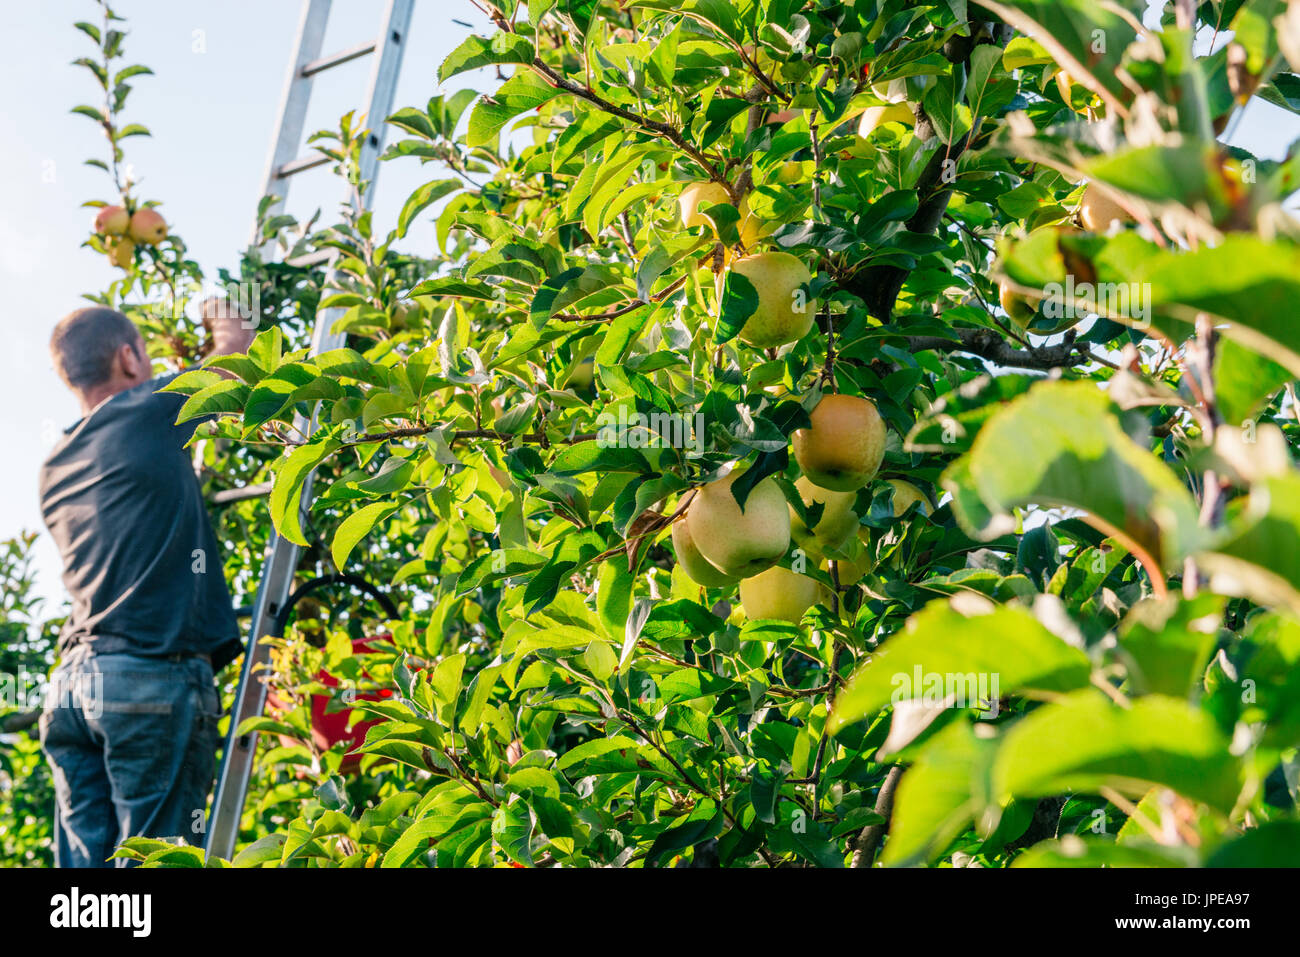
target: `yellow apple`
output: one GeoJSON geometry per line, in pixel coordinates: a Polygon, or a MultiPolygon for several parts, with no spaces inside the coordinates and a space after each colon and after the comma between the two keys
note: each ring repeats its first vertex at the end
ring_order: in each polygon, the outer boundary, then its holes
{"type": "Polygon", "coordinates": [[[123,236],[110,238],[106,244],[108,258],[113,265],[125,269],[129,269],[134,259],[135,243],[129,238],[123,236]]]}
{"type": "Polygon", "coordinates": [[[816,300],[805,301],[798,289],[812,278],[805,264],[793,255],[783,252],[765,252],[739,258],[729,268],[747,278],[758,294],[758,307],[738,334],[741,340],[757,348],[771,348],[799,340],[811,330],[817,306],[816,300]]]}
{"type": "Polygon", "coordinates": [[[673,523],[671,535],[674,550],[678,563],[689,577],[698,584],[708,587],[720,587],[734,585],[738,579],[728,576],[707,561],[699,551],[691,537],[688,522],[683,518],[673,523]]]}
{"type": "Polygon", "coordinates": [[[167,237],[167,226],[162,216],[152,209],[140,209],[130,218],[129,231],[131,237],[135,242],[150,245],[156,245],[167,237]]]}
{"type": "Polygon", "coordinates": [[[97,234],[109,236],[117,236],[125,233],[129,225],[130,217],[125,208],[119,205],[102,207],[95,216],[94,225],[94,230],[97,234]]]}
{"type": "Polygon", "coordinates": [[[999,285],[999,304],[1017,326],[1024,329],[1035,315],[1037,310],[1034,305],[1027,296],[1015,292],[1004,282],[999,285]]]}
{"type": "Polygon", "coordinates": [[[719,183],[711,181],[689,184],[681,193],[679,199],[679,212],[682,223],[687,229],[702,226],[712,227],[711,221],[700,211],[700,207],[721,203],[732,203],[726,189],[719,183]]]}
{"type": "Polygon", "coordinates": [[[594,356],[588,356],[582,360],[574,367],[567,380],[567,386],[578,391],[588,390],[592,387],[594,380],[594,356]]]}
{"type": "Polygon", "coordinates": [[[915,122],[915,117],[911,109],[904,103],[888,103],[890,104],[868,107],[862,114],[859,127],[858,135],[866,139],[875,130],[885,123],[897,122],[911,127],[915,122]]]}
{"type": "Polygon", "coordinates": [[[805,612],[815,604],[825,600],[825,590],[819,582],[807,576],[799,574],[778,565],[741,581],[739,589],[742,608],[748,619],[777,619],[799,625],[805,612]]]}
{"type": "Polygon", "coordinates": [[[1116,219],[1124,226],[1134,221],[1127,211],[1107,194],[1090,184],[1086,187],[1078,209],[1079,219],[1085,229],[1094,232],[1107,232],[1116,219]]]}
{"type": "Polygon", "coordinates": [[[930,498],[917,486],[905,480],[897,479],[891,479],[887,481],[894,489],[893,500],[893,512],[895,517],[900,517],[912,504],[919,503],[921,514],[928,515],[932,512],[930,498]]]}
{"type": "Polygon", "coordinates": [[[860,527],[858,535],[858,544],[852,549],[853,557],[845,559],[837,559],[835,577],[841,588],[856,584],[875,567],[875,563],[869,531],[864,527],[860,527]]]}
{"type": "Polygon", "coordinates": [[[856,492],[839,492],[817,487],[805,476],[800,476],[794,483],[805,505],[821,504],[823,508],[821,517],[813,529],[808,528],[792,506],[791,510],[791,535],[795,542],[808,553],[819,557],[824,555],[827,549],[835,550],[843,546],[859,526],[859,518],[853,507],[856,499],[856,492]]]}
{"type": "Polygon", "coordinates": [[[862,487],[876,474],[883,457],[886,440],[886,427],[873,402],[865,397],[832,394],[824,396],[810,415],[811,427],[794,431],[793,446],[796,460],[803,473],[815,485],[835,491],[848,492],[862,487]]]}
{"type": "Polygon", "coordinates": [[[759,244],[772,230],[775,224],[764,221],[753,214],[748,208],[747,204],[742,201],[743,214],[739,230],[739,234],[742,245],[749,249],[759,244]]]}
{"type": "Polygon", "coordinates": [[[737,578],[753,576],[777,563],[790,547],[790,522],[788,505],[778,485],[770,476],[762,480],[750,491],[743,512],[732,493],[732,487],[739,475],[733,473],[699,488],[689,507],[686,519],[691,540],[702,556],[712,565],[725,574],[737,578]]]}

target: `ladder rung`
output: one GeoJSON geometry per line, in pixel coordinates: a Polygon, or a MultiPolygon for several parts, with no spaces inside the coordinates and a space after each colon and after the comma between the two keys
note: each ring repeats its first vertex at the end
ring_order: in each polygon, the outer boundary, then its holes
{"type": "Polygon", "coordinates": [[[321,264],[330,261],[338,250],[332,248],[318,250],[301,256],[286,259],[284,264],[298,268],[303,268],[321,264]]]}
{"type": "Polygon", "coordinates": [[[283,165],[276,170],[276,178],[283,179],[301,172],[315,168],[331,161],[330,157],[323,155],[301,157],[283,165]]]}
{"type": "Polygon", "coordinates": [[[263,496],[269,494],[272,488],[272,483],[269,482],[218,491],[211,496],[212,503],[217,505],[226,504],[263,496]]]}
{"type": "Polygon", "coordinates": [[[375,41],[368,41],[310,62],[302,68],[300,75],[305,78],[325,71],[334,67],[369,54],[373,53],[377,45],[375,41]]]}

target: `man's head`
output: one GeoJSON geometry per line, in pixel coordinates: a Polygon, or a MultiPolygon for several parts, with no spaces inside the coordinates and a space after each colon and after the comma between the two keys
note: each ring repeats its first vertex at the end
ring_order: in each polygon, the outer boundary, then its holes
{"type": "Polygon", "coordinates": [[[51,336],[50,349],[56,370],[62,379],[81,401],[84,412],[92,409],[105,399],[149,380],[151,376],[151,366],[142,336],[132,322],[120,312],[102,307],[88,307],[70,313],[57,324],[51,336]]]}

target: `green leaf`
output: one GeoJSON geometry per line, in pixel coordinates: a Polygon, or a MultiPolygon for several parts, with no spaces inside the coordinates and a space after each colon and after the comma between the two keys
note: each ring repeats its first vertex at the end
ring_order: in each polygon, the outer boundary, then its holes
{"type": "Polygon", "coordinates": [[[656,837],[646,858],[646,866],[653,867],[666,855],[679,852],[715,837],[721,832],[724,822],[723,814],[712,800],[705,799],[698,802],[689,814],[679,819],[656,837]]]}
{"type": "Polygon", "coordinates": [[[237,868],[249,868],[260,867],[266,864],[280,862],[286,839],[284,834],[268,834],[254,841],[236,854],[232,861],[232,865],[237,868]]]}
{"type": "Polygon", "coordinates": [[[450,724],[461,688],[466,656],[461,652],[446,657],[436,666],[430,679],[430,685],[435,699],[438,703],[438,719],[445,724],[450,724]]]}
{"type": "Polygon", "coordinates": [[[820,821],[808,819],[802,808],[787,802],[779,805],[780,816],[776,824],[768,828],[767,837],[772,849],[780,854],[794,854],[818,868],[843,868],[844,862],[840,849],[820,821]]]}
{"type": "Polygon", "coordinates": [[[1223,338],[1216,345],[1213,375],[1215,386],[1215,398],[1225,423],[1241,425],[1257,417],[1271,397],[1293,377],[1285,367],[1232,339],[1223,338]]]}
{"type": "Polygon", "coordinates": [[[1083,838],[1076,835],[1068,835],[1060,839],[1040,842],[1017,857],[1012,866],[1018,868],[1171,868],[1194,866],[1194,855],[1187,848],[1163,847],[1147,841],[1121,844],[1102,838],[1083,838]]]}
{"type": "Polygon", "coordinates": [[[217,382],[200,390],[189,398],[179,411],[177,418],[178,423],[202,416],[226,413],[236,413],[241,411],[250,394],[249,386],[239,381],[223,378],[217,382]]]}
{"type": "Polygon", "coordinates": [[[1140,797],[1152,785],[1162,785],[1227,814],[1234,806],[1241,788],[1241,767],[1228,751],[1229,744],[1208,714],[1181,700],[1158,695],[1143,696],[1124,709],[1095,689],[1084,689],[1037,708],[1015,725],[1002,742],[993,768],[994,795],[998,797],[1039,797],[1068,790],[1094,792],[1103,786],[1140,797]]]}
{"type": "Polygon", "coordinates": [[[534,827],[534,820],[527,803],[521,798],[497,807],[493,815],[491,831],[493,838],[511,860],[526,866],[533,866],[534,862],[531,851],[531,840],[534,827]]]}
{"type": "MultiPolygon", "coordinates": [[[[261,379],[249,393],[244,405],[244,428],[251,429],[278,416],[286,409],[304,397],[304,389],[321,378],[317,367],[305,362],[290,362],[282,365],[271,374],[261,379]]],[[[343,391],[334,383],[330,382],[331,392],[328,397],[341,399],[343,391]]]]}
{"type": "Polygon", "coordinates": [[[620,553],[601,564],[597,595],[597,612],[606,637],[613,641],[621,641],[624,637],[625,627],[631,607],[634,579],[628,570],[626,557],[620,553]]]}
{"type": "Polygon", "coordinates": [[[471,148],[494,146],[501,131],[510,120],[527,110],[534,109],[561,93],[559,89],[551,86],[531,71],[519,71],[492,94],[481,99],[471,112],[466,139],[467,145],[471,148]]]}
{"type": "Polygon", "coordinates": [[[308,545],[301,526],[300,508],[303,483],[316,466],[340,447],[339,442],[332,440],[324,440],[298,447],[276,467],[274,483],[269,498],[269,506],[273,523],[277,532],[290,541],[302,546],[308,545]]]}
{"type": "Polygon", "coordinates": [[[1129,15],[1123,15],[1120,7],[1113,8],[1087,0],[1008,0],[1000,2],[981,3],[1021,34],[1031,37],[1048,52],[1056,63],[1068,69],[1076,82],[1080,82],[1084,71],[1091,75],[1113,102],[1128,103],[1132,94],[1120,78],[1123,72],[1121,66],[1125,53],[1137,34],[1129,15]],[[1098,45],[1093,39],[1103,35],[1106,43],[1098,45]]]}
{"type": "Polygon", "coordinates": [[[474,35],[467,38],[443,61],[438,71],[438,79],[441,84],[458,74],[494,64],[530,64],[536,55],[532,43],[527,37],[513,33],[499,32],[490,39],[474,35]]]}
{"type": "Polygon", "coordinates": [[[1155,323],[1179,342],[1193,331],[1198,314],[1203,312],[1215,319],[1219,333],[1285,367],[1294,376],[1300,376],[1300,327],[1290,319],[1290,309],[1300,298],[1300,250],[1290,244],[1270,242],[1254,235],[1228,234],[1216,247],[1202,247],[1190,252],[1164,253],[1151,257],[1137,267],[1130,278],[1138,284],[1147,284],[1155,323]]]}
{"type": "Polygon", "coordinates": [[[1210,573],[1212,589],[1223,594],[1244,596],[1266,606],[1281,606],[1300,616],[1300,475],[1289,473],[1262,480],[1253,485],[1248,496],[1234,501],[1228,506],[1222,535],[1196,556],[1199,566],[1210,573]]]}
{"type": "Polygon", "coordinates": [[[857,672],[837,698],[828,727],[833,734],[852,722],[873,715],[890,703],[918,698],[940,705],[950,694],[957,694],[959,707],[980,707],[980,699],[1028,691],[1061,692],[1088,685],[1091,664],[1083,652],[1068,645],[1045,628],[1032,614],[1016,607],[988,605],[986,612],[963,615],[947,601],[933,602],[911,618],[904,629],[887,639],[864,667],[857,672]]]}
{"type": "Polygon", "coordinates": [[[757,290],[746,276],[730,269],[726,274],[722,296],[720,315],[715,333],[715,341],[720,344],[730,341],[741,331],[747,321],[757,310],[759,303],[757,290]]]}
{"type": "Polygon", "coordinates": [[[378,502],[365,506],[348,516],[340,525],[333,538],[331,545],[331,556],[336,567],[341,570],[345,568],[347,558],[360,540],[370,533],[375,524],[391,515],[398,507],[398,503],[378,502]]]}
{"type": "Polygon", "coordinates": [[[1248,831],[1240,837],[1220,845],[1210,856],[1206,863],[1207,868],[1292,868],[1300,857],[1300,822],[1292,820],[1279,820],[1265,823],[1248,831]]]}
{"type": "Polygon", "coordinates": [[[416,189],[407,199],[398,217],[397,232],[398,237],[405,237],[411,223],[420,212],[439,199],[461,188],[459,180],[434,180],[416,189]]]}
{"type": "Polygon", "coordinates": [[[1218,636],[1226,600],[1219,596],[1203,594],[1190,601],[1149,599],[1134,606],[1120,627],[1120,646],[1132,659],[1136,673],[1131,676],[1140,690],[1184,698],[1199,684],[1218,636]]]}
{"type": "Polygon", "coordinates": [[[918,860],[932,860],[939,856],[970,822],[984,803],[985,795],[982,786],[995,746],[993,741],[977,737],[971,723],[960,717],[927,740],[916,754],[912,766],[904,772],[897,788],[889,836],[881,856],[882,864],[894,866],[918,860]]]}
{"type": "Polygon", "coordinates": [[[1198,511],[1189,491],[1169,468],[1126,435],[1105,394],[1091,382],[1044,382],[1003,408],[984,425],[967,456],[946,471],[940,483],[954,495],[954,513],[968,533],[988,540],[1015,529],[1009,510],[1031,504],[1048,507],[1074,507],[1086,512],[1085,520],[1138,554],[1153,575],[1176,562],[1197,543],[1189,538],[1196,533],[1198,511]],[[981,515],[971,500],[975,496],[987,514],[981,515]]]}

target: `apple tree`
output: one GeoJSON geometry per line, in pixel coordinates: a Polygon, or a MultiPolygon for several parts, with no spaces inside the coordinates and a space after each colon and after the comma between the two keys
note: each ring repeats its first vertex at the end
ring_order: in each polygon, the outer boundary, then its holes
{"type": "MultiPolygon", "coordinates": [[[[1300,341],[1288,316],[1300,276],[1297,222],[1284,208],[1298,169],[1223,144],[1254,97],[1300,112],[1300,6],[1275,1],[1176,3],[1150,17],[1143,2],[653,1],[480,3],[495,32],[466,39],[438,68],[441,85],[486,66],[509,76],[489,94],[445,93],[394,113],[386,160],[434,169],[387,232],[367,213],[298,232],[301,247],[335,250],[333,271],[298,278],[246,355],[212,360],[178,379],[187,417],[218,416],[199,431],[255,477],[274,475],[268,510],[276,532],[308,548],[306,568],[358,573],[392,588],[401,610],[367,651],[320,608],[302,613],[275,653],[276,710],[248,724],[265,742],[237,866],[510,866],[1235,865],[1293,861],[1300,844],[1295,808],[1300,716],[1300,479],[1292,463],[1300,341]],[[326,693],[369,720],[358,774],[342,774],[342,749],[311,744],[309,698],[326,693]],[[317,309],[339,309],[349,346],[312,356],[303,332],[317,309]],[[297,434],[293,415],[316,409],[315,430],[297,434]],[[304,510],[301,485],[316,470],[316,496],[304,510]],[[437,245],[427,260],[397,249],[437,245]]],[[[358,192],[359,117],[314,139],[358,192]]],[[[133,841],[125,851],[153,863],[205,863],[193,850],[133,841]]],[[[220,518],[228,532],[266,514],[248,502],[220,518]]],[[[275,266],[250,252],[241,267],[262,284],[275,266]]]]}

